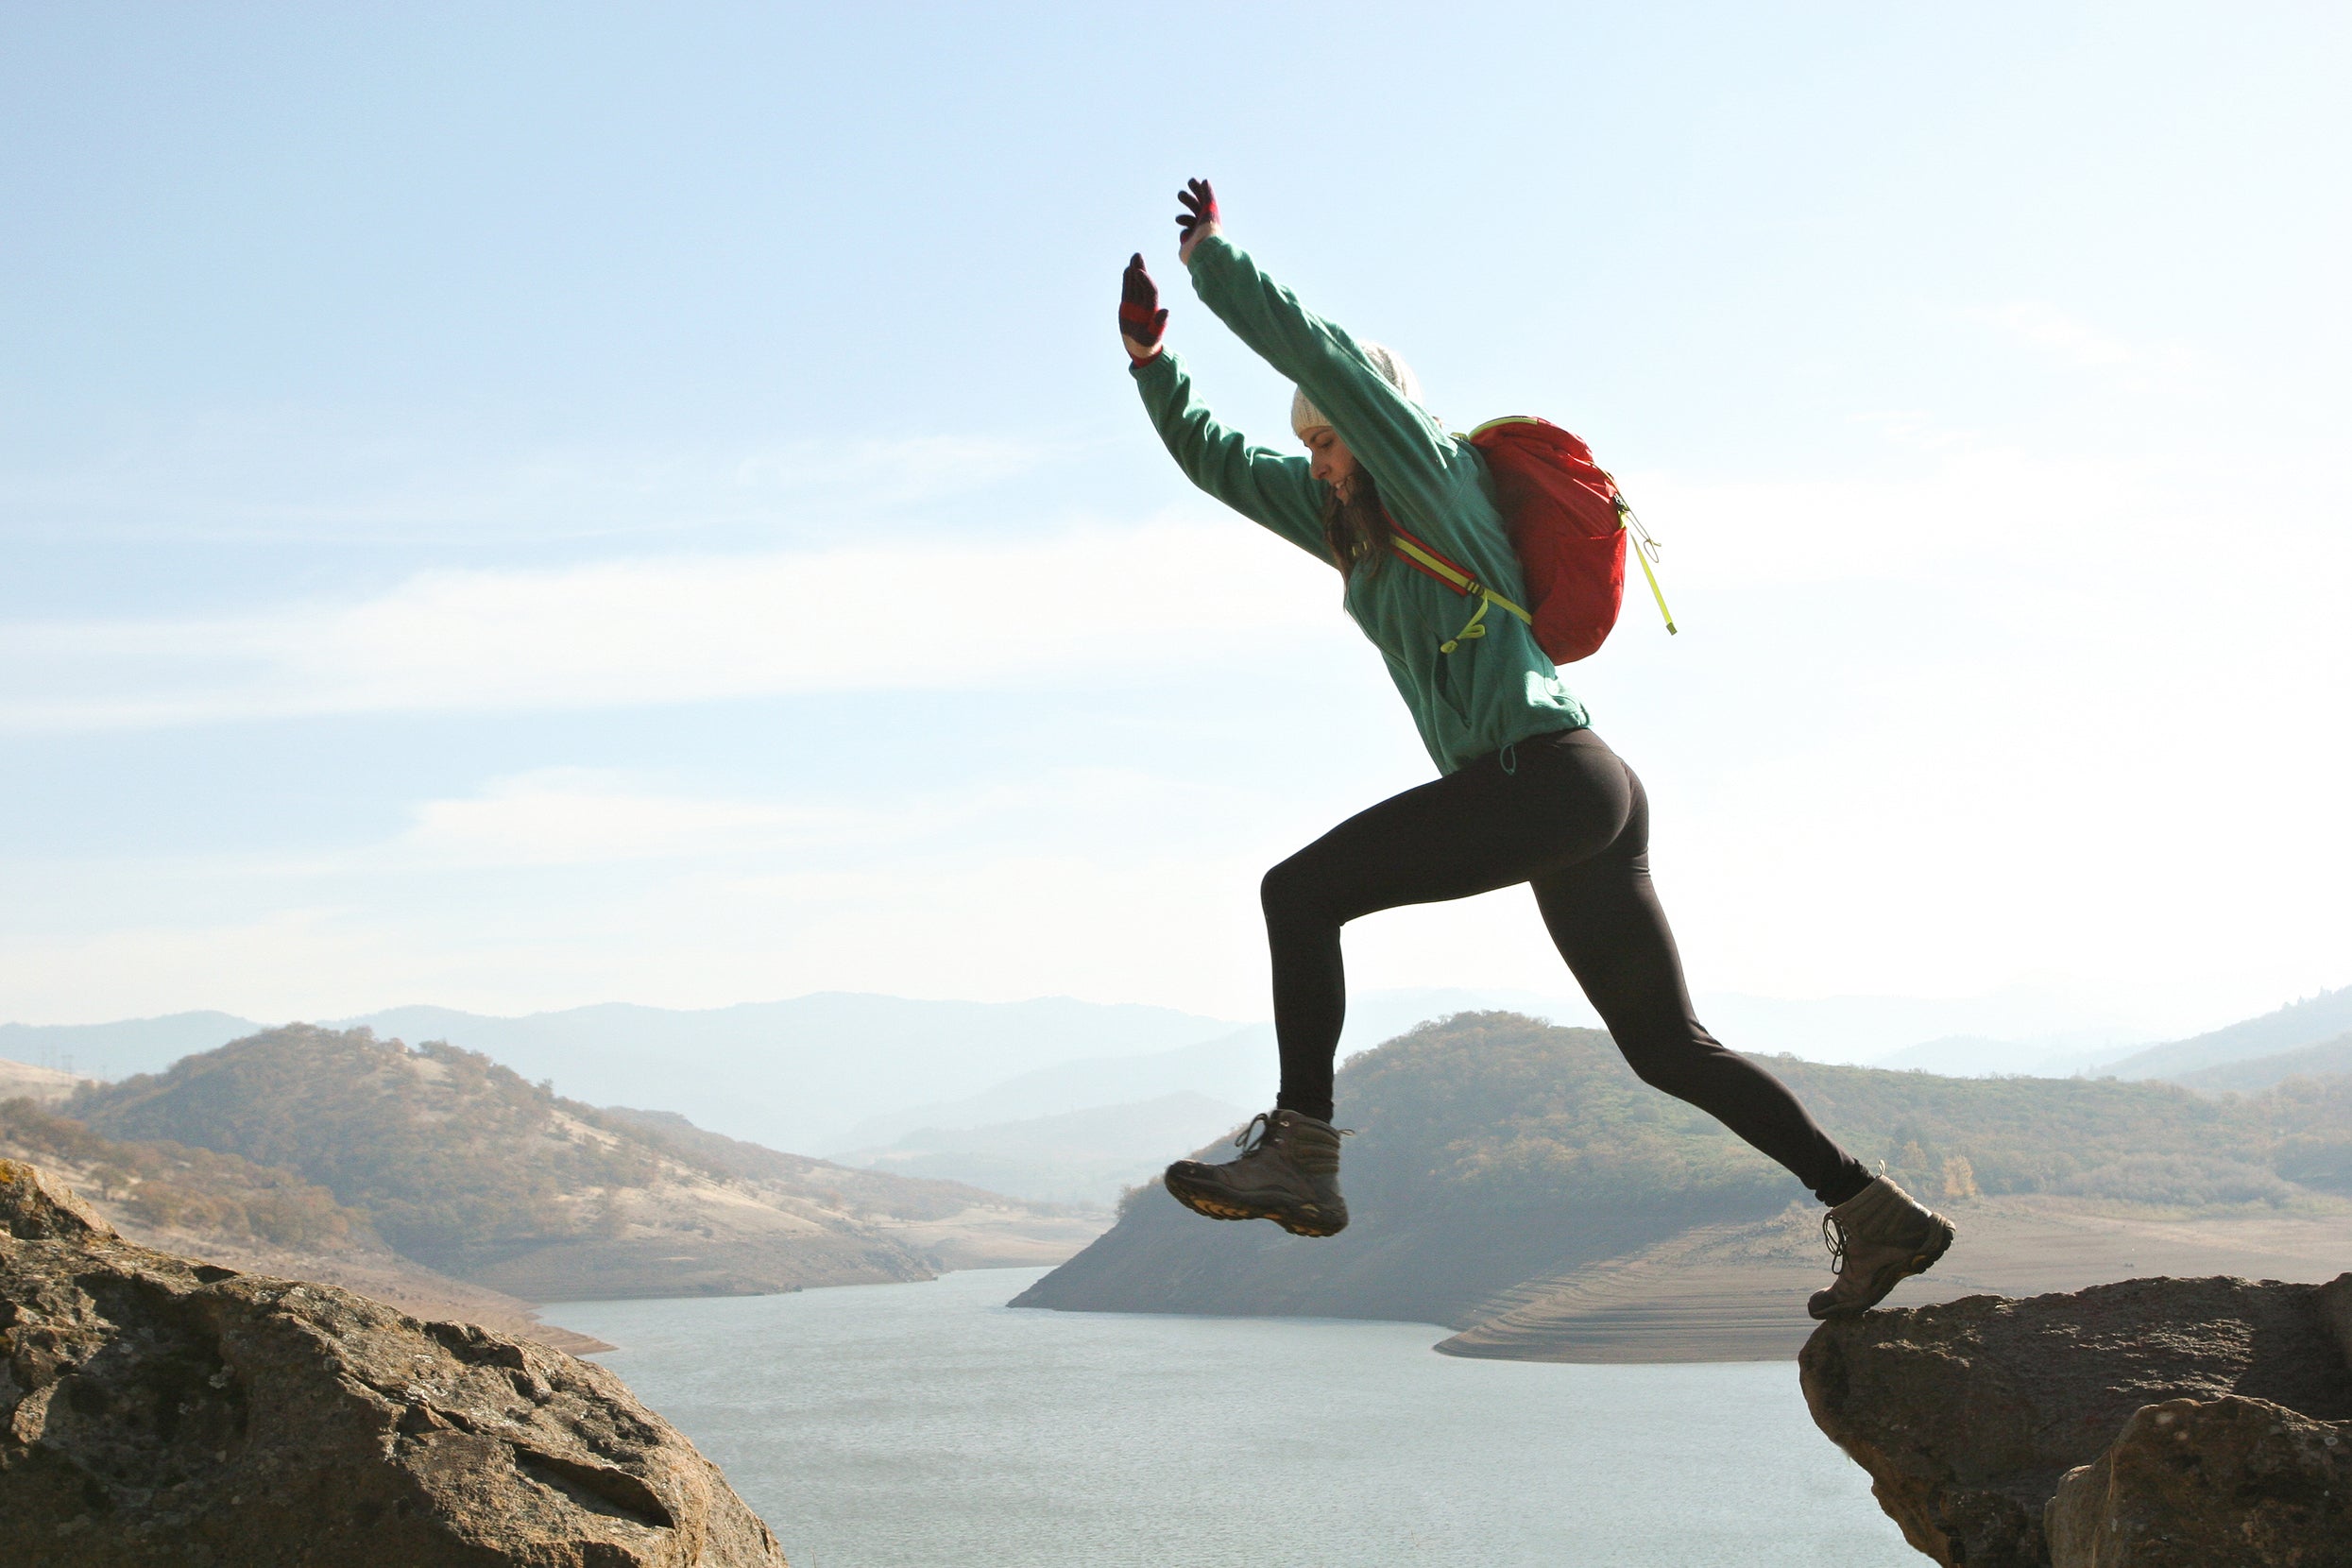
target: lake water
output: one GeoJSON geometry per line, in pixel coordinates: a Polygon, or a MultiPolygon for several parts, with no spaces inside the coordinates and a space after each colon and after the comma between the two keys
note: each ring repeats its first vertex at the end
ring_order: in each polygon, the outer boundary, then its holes
{"type": "Polygon", "coordinates": [[[1812,1426],[1791,1362],[1653,1366],[1583,1366],[1465,1360],[1433,1354],[1434,1326],[1322,1320],[1219,1320],[1005,1309],[1042,1270],[967,1271],[925,1284],[833,1288],[769,1297],[568,1304],[545,1315],[622,1347],[599,1358],[714,1459],[779,1537],[794,1568],[1909,1568],[1920,1562],[1869,1497],[1866,1476],[1812,1426]]]}

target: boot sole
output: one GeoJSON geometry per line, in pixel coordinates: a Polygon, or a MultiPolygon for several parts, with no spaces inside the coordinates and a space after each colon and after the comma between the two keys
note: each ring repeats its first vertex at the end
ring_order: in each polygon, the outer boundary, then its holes
{"type": "Polygon", "coordinates": [[[1309,1216],[1300,1211],[1248,1208],[1219,1197],[1214,1197],[1193,1190],[1180,1181],[1164,1180],[1164,1186],[1176,1201],[1193,1212],[1214,1219],[1237,1221],[1262,1219],[1273,1222],[1291,1235],[1324,1238],[1340,1233],[1348,1222],[1343,1217],[1336,1223],[1319,1216],[1309,1216]]]}
{"type": "Polygon", "coordinates": [[[1866,1299],[1837,1304],[1826,1310],[1815,1311],[1808,1307],[1809,1315],[1821,1321],[1856,1316],[1877,1305],[1904,1279],[1923,1273],[1946,1254],[1956,1236],[1955,1228],[1938,1216],[1938,1230],[1934,1238],[1900,1269],[1884,1276],[1866,1299]]]}

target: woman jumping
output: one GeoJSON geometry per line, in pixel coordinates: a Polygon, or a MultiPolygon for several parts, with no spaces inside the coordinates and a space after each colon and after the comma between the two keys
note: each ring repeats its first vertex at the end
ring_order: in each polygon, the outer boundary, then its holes
{"type": "Polygon", "coordinates": [[[1841,1150],[1773,1075],[1718,1043],[1696,1019],[1647,863],[1648,810],[1641,782],[1598,736],[1526,624],[1508,615],[1486,619],[1482,635],[1464,635],[1460,597],[1390,554],[1399,525],[1517,604],[1528,601],[1484,457],[1423,409],[1413,375],[1394,354],[1312,315],[1222,235],[1211,186],[1197,179],[1180,196],[1181,259],[1206,307],[1296,388],[1290,419],[1308,455],[1284,456],[1219,425],[1195,396],[1181,361],[1161,343],[1167,315],[1139,254],[1127,266],[1118,319],[1144,404],[1176,462],[1199,487],[1341,572],[1346,610],[1381,653],[1441,776],[1354,816],[1267,873],[1262,886],[1282,1073],[1275,1108],[1253,1121],[1242,1156],[1223,1166],[1180,1160],[1166,1171],[1166,1188],[1189,1209],[1220,1219],[1269,1219],[1297,1236],[1335,1236],[1347,1225],[1333,1102],[1334,1062],[1346,1009],[1340,930],[1350,920],[1399,906],[1457,899],[1526,882],[1554,943],[1634,1071],[1644,1082],[1697,1106],[1791,1171],[1824,1202],[1835,1280],[1808,1304],[1815,1319],[1862,1311],[1944,1254],[1952,1225],[1841,1150]]]}

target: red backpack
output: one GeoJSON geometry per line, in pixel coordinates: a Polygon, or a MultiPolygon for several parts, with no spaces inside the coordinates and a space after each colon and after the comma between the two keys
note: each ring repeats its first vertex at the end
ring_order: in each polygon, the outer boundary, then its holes
{"type": "Polygon", "coordinates": [[[1465,438],[1486,457],[1531,604],[1525,609],[1476,582],[1468,572],[1399,527],[1392,545],[1400,558],[1462,595],[1482,600],[1468,624],[1440,649],[1449,655],[1461,641],[1484,636],[1483,617],[1491,604],[1529,623],[1541,647],[1558,664],[1573,663],[1596,652],[1614,626],[1622,603],[1628,535],[1670,634],[1677,630],[1650,566],[1657,547],[1623,499],[1611,475],[1595,466],[1582,439],[1538,418],[1512,417],[1483,423],[1465,438]]]}

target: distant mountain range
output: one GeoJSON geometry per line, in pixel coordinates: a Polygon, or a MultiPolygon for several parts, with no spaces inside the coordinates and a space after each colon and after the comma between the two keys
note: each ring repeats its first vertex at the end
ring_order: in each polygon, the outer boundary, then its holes
{"type": "Polygon", "coordinates": [[[2329,1041],[2243,1061],[2229,1062],[2178,1074],[2170,1080],[2202,1091],[2254,1093],[2273,1088],[2290,1079],[2352,1074],[2352,1031],[2329,1041]]]}
{"type": "Polygon", "coordinates": [[[0,1022],[0,1058],[91,1077],[111,1078],[162,1070],[180,1058],[267,1028],[260,1022],[215,1011],[194,1011],[157,1017],[76,1025],[34,1025],[0,1022]]]}
{"type": "MultiPolygon", "coordinates": [[[[656,1106],[736,1139],[840,1157],[849,1165],[878,1162],[1029,1196],[1107,1202],[1167,1156],[1168,1096],[1189,1095],[1199,1138],[1228,1107],[1246,1116],[1271,1100],[1276,1071],[1270,1029],[1165,1009],[1048,998],[982,1004],[832,993],[701,1012],[611,1004],[506,1018],[418,1005],[334,1021],[414,1043],[438,1039],[485,1053],[584,1102],[656,1106]],[[1060,1151],[1036,1124],[1083,1112],[1101,1122],[1060,1151]],[[1099,1159],[1091,1150],[1125,1138],[1132,1152],[1123,1163],[1099,1159]]],[[[2170,1077],[2204,1089],[2259,1089],[2291,1073],[2326,1070],[2326,1053],[2290,1058],[2352,1031],[2352,987],[2186,1041],[2144,1047],[2115,1023],[2079,1015],[2071,1032],[2020,1036],[2001,1031],[2065,1014],[2040,996],[2000,994],[1960,1002],[1861,996],[1793,1002],[1725,995],[1706,997],[1703,1016],[1736,1048],[1956,1075],[2170,1077]],[[1878,1043],[1907,1038],[1917,1042],[1886,1053],[1878,1043]]],[[[221,1013],[195,1013],[106,1025],[0,1027],[0,1058],[114,1076],[161,1070],[183,1055],[262,1031],[264,1025],[221,1013]]],[[[1372,991],[1353,997],[1342,1056],[1368,1049],[1428,1018],[1497,1007],[1572,1025],[1591,1018],[1582,1002],[1564,997],[1462,988],[1372,991]]]]}
{"type": "MultiPolygon", "coordinates": [[[[565,1095],[590,1102],[658,1105],[729,1134],[782,1148],[822,1149],[848,1137],[859,1121],[889,1110],[973,1095],[1012,1075],[1078,1058],[1150,1053],[1229,1034],[1240,1025],[1166,1009],[1048,998],[1010,1003],[936,1001],[847,993],[825,993],[782,1001],[690,1012],[612,1003],[510,1018],[426,1006],[400,1007],[331,1022],[327,1028],[363,1028],[412,1043],[439,1040],[488,1054],[531,1081],[552,1081],[565,1095]]],[[[102,1025],[51,1026],[0,1025],[0,1056],[36,1064],[119,1077],[162,1071],[185,1055],[262,1031],[267,1026],[216,1012],[102,1025]]]]}
{"type": "MultiPolygon", "coordinates": [[[[1977,997],[1949,999],[1858,995],[1793,999],[1706,993],[1697,997],[1699,1015],[1716,1036],[1733,1048],[1754,1054],[1792,1054],[1810,1061],[1882,1065],[1899,1051],[1955,1041],[1988,1042],[2006,1050],[2116,1047],[2119,1051],[2146,1043],[2155,1033],[2139,1023],[2031,986],[2013,986],[1977,997]]],[[[1956,1057],[1945,1062],[1904,1064],[1964,1074],[1990,1069],[1956,1057]]],[[[1572,1014],[1549,1014],[1559,1023],[1581,1022],[1572,1014]]]]}
{"type": "Polygon", "coordinates": [[[1273,1098],[1277,1065],[1271,1028],[1260,1024],[1208,1042],[1143,1056],[1081,1059],[1017,1075],[976,1095],[869,1118],[854,1129],[844,1148],[826,1150],[844,1165],[960,1181],[1031,1200],[1108,1207],[1129,1187],[1156,1174],[1170,1157],[1242,1122],[1273,1098]]]}
{"type": "MultiPolygon", "coordinates": [[[[2262,1015],[2181,1041],[2150,1045],[2121,1040],[2114,1031],[2100,1029],[2015,1039],[1976,1033],[1948,1034],[1866,1059],[1871,1066],[1955,1076],[2019,1075],[2037,1077],[2110,1076],[2130,1080],[2161,1079],[2205,1089],[2261,1090],[2295,1074],[2352,1070],[2352,1063],[2329,1066],[2340,1059],[2318,1048],[2352,1032],[2352,986],[2321,993],[2262,1015]]],[[[1783,1045],[1778,1048],[1815,1061],[1815,1053],[1783,1045]]]]}
{"type": "Polygon", "coordinates": [[[777,1148],[818,1150],[837,1147],[860,1119],[889,1108],[974,1094],[1013,1074],[1083,1056],[1143,1055],[1231,1033],[1231,1022],[1155,1007],[1096,1004],[1057,997],[992,1005],[828,992],[784,1001],[690,1012],[615,1004],[504,1019],[420,1007],[400,1008],[338,1022],[411,1041],[443,1040],[491,1055],[529,1078],[552,1080],[565,1095],[591,1102],[658,1105],[718,1132],[777,1148]]]}
{"type": "Polygon", "coordinates": [[[869,1169],[969,1183],[1033,1201],[1109,1207],[1126,1189],[1156,1176],[1173,1155],[1237,1128],[1253,1115],[1238,1104],[1183,1090],[1138,1102],[1100,1106],[966,1128],[920,1127],[886,1145],[836,1155],[842,1163],[869,1169]]]}
{"type": "Polygon", "coordinates": [[[1894,1070],[1917,1070],[1955,1077],[2015,1075],[2040,1077],[2067,1077],[2107,1070],[2107,1065],[2143,1048],[2136,1044],[2120,1044],[2094,1036],[2066,1035],[2010,1040],[1975,1035],[1952,1035],[1926,1041],[1869,1061],[1870,1065],[1894,1070]]]}
{"type": "MultiPolygon", "coordinates": [[[[790,1000],[698,1011],[608,1004],[506,1018],[423,1005],[387,1009],[325,1023],[415,1043],[438,1040],[487,1054],[532,1082],[550,1081],[566,1096],[593,1103],[661,1106],[724,1133],[778,1148],[827,1150],[886,1142],[919,1126],[969,1126],[1151,1099],[1181,1089],[1254,1105],[1272,1095],[1270,1029],[1153,1007],[1042,998],[1002,1004],[825,992],[790,1000]],[[1215,1048],[1181,1062],[1170,1053],[1236,1040],[1251,1030],[1255,1048],[1215,1048]],[[1201,1082],[1170,1077],[1182,1065],[1208,1072],[1201,1082]]],[[[163,1071],[184,1056],[263,1031],[267,1024],[207,1011],[107,1024],[55,1026],[0,1024],[0,1058],[111,1078],[163,1071]]],[[[1426,1016],[1479,1005],[1486,993],[1405,990],[1358,997],[1342,1050],[1366,1049],[1426,1016]]]]}
{"type": "Polygon", "coordinates": [[[2160,1078],[2185,1082],[2185,1077],[2231,1064],[2247,1063],[2331,1040],[2352,1031],[2352,985],[2291,1003],[2268,1014],[2184,1040],[2153,1046],[2117,1060],[2103,1070],[2126,1079],[2160,1078]]]}

